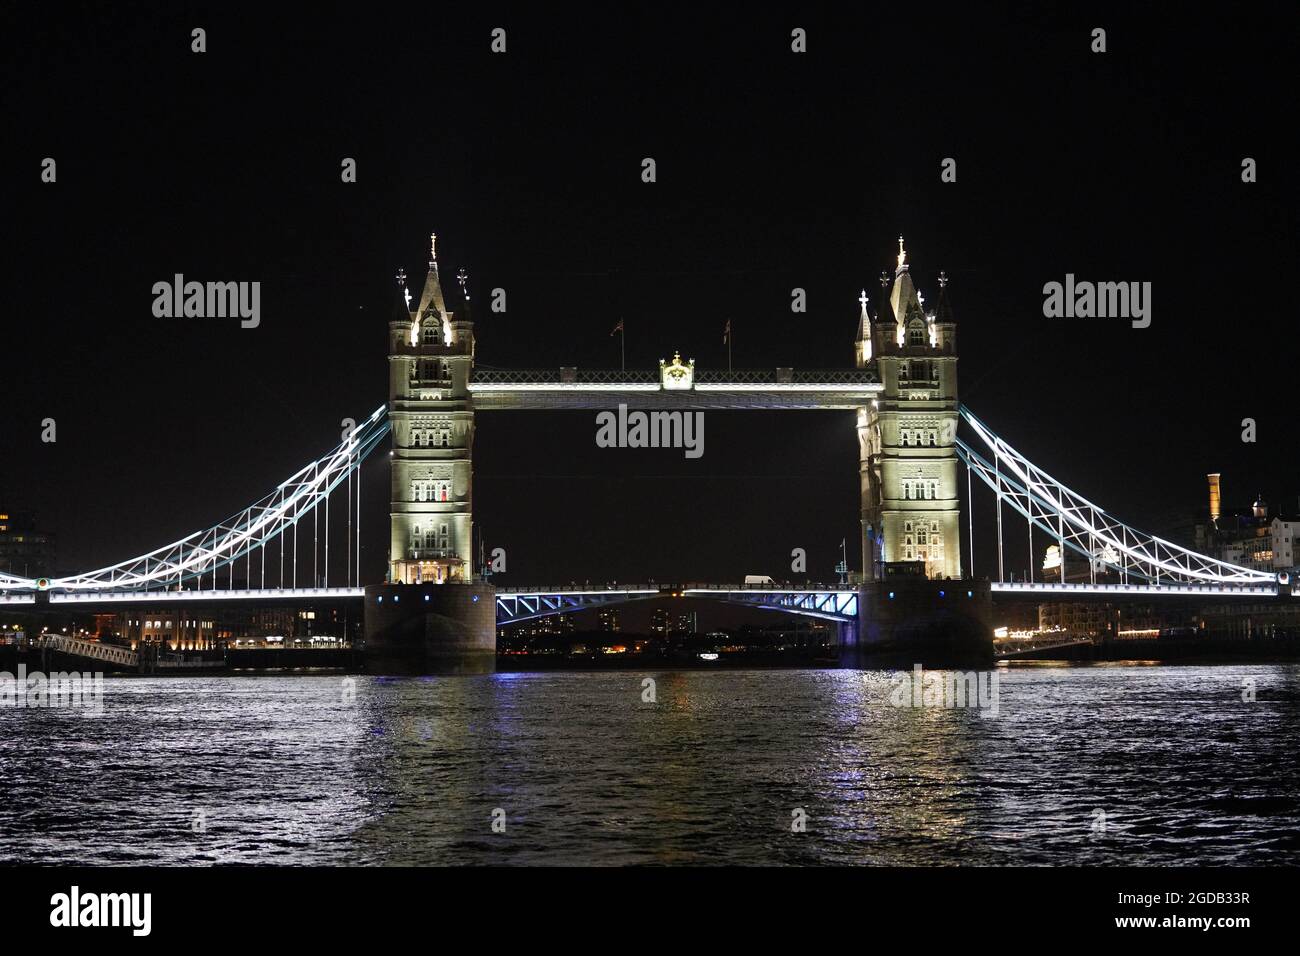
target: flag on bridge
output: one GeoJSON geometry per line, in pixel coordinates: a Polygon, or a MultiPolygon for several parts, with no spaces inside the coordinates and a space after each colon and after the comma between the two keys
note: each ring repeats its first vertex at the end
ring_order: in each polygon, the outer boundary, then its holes
{"type": "Polygon", "coordinates": [[[731,333],[731,323],[729,318],[724,327],[723,344],[729,344],[729,337],[731,333]]]}
{"type": "Polygon", "coordinates": [[[620,319],[617,324],[611,332],[609,336],[613,336],[616,333],[624,331],[624,323],[622,319],[620,319]]]}

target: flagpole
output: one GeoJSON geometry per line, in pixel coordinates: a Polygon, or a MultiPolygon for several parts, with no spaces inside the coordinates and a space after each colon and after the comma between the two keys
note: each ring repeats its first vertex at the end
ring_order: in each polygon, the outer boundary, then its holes
{"type": "MultiPolygon", "coordinates": [[[[621,366],[621,370],[625,372],[626,370],[625,357],[625,327],[620,329],[620,344],[621,366]]],[[[623,325],[624,320],[620,317],[620,325],[623,325]]]]}
{"type": "Polygon", "coordinates": [[[728,324],[728,333],[727,337],[728,351],[728,370],[730,376],[732,373],[732,340],[734,335],[729,322],[728,324]]]}

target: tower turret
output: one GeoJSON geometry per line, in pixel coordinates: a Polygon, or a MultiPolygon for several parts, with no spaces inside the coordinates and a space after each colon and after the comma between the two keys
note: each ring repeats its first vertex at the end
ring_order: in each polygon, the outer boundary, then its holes
{"type": "Polygon", "coordinates": [[[416,311],[406,312],[410,299],[403,274],[399,272],[399,303],[390,324],[390,382],[389,411],[392,433],[389,582],[406,584],[462,582],[472,578],[472,450],[474,426],[473,406],[469,388],[474,348],[472,322],[447,310],[438,270],[436,235],[431,235],[428,271],[416,311]],[[394,334],[405,313],[401,334],[394,334]]]}
{"type": "Polygon", "coordinates": [[[956,325],[951,306],[950,297],[947,291],[948,279],[946,272],[940,272],[939,276],[940,294],[934,318],[934,324],[936,332],[935,340],[936,346],[940,351],[947,353],[956,353],[956,325]]]}
{"type": "Polygon", "coordinates": [[[874,356],[880,356],[897,348],[897,327],[892,307],[889,300],[889,275],[883,271],[880,276],[880,290],[877,301],[876,314],[871,331],[874,356]]]}
{"type": "Polygon", "coordinates": [[[867,364],[876,367],[883,390],[871,404],[858,411],[861,464],[864,567],[870,574],[880,563],[920,563],[930,578],[961,578],[960,513],[957,458],[955,444],[958,414],[955,342],[951,312],[946,299],[946,275],[940,279],[941,297],[934,318],[927,316],[913,282],[901,236],[892,290],[884,273],[876,323],[872,324],[874,355],[867,364]]]}
{"type": "Polygon", "coordinates": [[[869,301],[864,288],[858,300],[860,304],[860,312],[855,341],[855,351],[856,367],[865,368],[874,355],[871,331],[871,321],[867,307],[869,301]]]}

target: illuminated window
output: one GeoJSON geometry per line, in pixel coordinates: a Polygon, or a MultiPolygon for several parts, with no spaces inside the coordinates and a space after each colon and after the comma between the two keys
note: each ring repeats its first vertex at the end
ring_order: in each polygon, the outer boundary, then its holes
{"type": "Polygon", "coordinates": [[[427,315],[422,327],[422,333],[421,340],[423,345],[439,345],[443,344],[443,335],[441,325],[435,313],[431,311],[427,315]]]}

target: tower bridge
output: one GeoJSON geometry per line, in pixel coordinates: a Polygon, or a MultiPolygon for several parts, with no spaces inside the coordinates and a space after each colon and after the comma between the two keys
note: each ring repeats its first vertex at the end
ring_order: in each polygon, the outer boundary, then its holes
{"type": "Polygon", "coordinates": [[[148,603],[310,600],[364,601],[366,644],[380,665],[425,670],[491,669],[497,625],[613,602],[671,596],[714,599],[830,619],[840,624],[844,649],[855,652],[911,640],[918,633],[966,631],[976,646],[990,641],[989,604],[994,594],[1070,601],[1172,598],[1283,599],[1290,597],[1289,579],[1215,559],[1131,528],[1037,467],[958,401],[957,325],[943,272],[936,307],[927,311],[914,284],[902,239],[893,271],[882,273],[876,303],[861,292],[852,368],[705,370],[677,354],[650,370],[505,370],[476,365],[474,327],[463,269],[454,303],[444,294],[433,236],[428,271],[417,299],[400,270],[388,325],[388,401],[347,432],[335,448],[282,482],[269,494],[218,524],[142,556],[93,571],[44,580],[0,573],[0,603],[7,606],[100,607],[148,603]],[[856,585],[748,587],[722,584],[606,588],[493,588],[473,559],[473,440],[477,413],[501,410],[609,410],[621,404],[646,410],[837,410],[852,414],[859,447],[861,576],[856,585]],[[360,573],[360,465],[387,438],[391,444],[387,574],[384,583],[363,582],[360,573]],[[1025,519],[1032,554],[1035,532],[1087,561],[1088,582],[1067,582],[1062,559],[1058,580],[1006,580],[1003,520],[1025,519]],[[996,579],[975,579],[972,508],[975,479],[992,492],[998,527],[996,579]]]}

